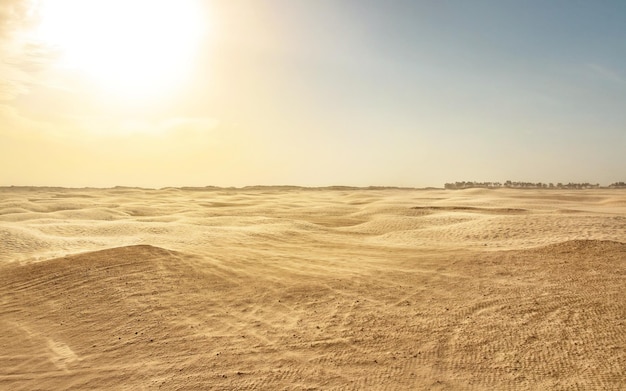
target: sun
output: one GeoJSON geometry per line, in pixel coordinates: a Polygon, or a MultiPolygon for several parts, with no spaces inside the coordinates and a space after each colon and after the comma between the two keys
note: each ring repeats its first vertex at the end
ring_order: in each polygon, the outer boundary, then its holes
{"type": "Polygon", "coordinates": [[[40,24],[36,32],[37,37],[59,53],[58,66],[85,76],[102,90],[123,97],[142,98],[164,93],[181,82],[189,73],[203,40],[208,32],[205,11],[198,0],[44,0],[39,2],[38,11],[40,24]]]}

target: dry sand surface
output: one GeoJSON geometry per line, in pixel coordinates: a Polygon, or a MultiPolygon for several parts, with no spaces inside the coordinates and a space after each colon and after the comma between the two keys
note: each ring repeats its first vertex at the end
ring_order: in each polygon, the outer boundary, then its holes
{"type": "Polygon", "coordinates": [[[626,390],[626,190],[458,190],[245,188],[241,189],[76,189],[4,188],[0,190],[0,390],[119,389],[418,390],[626,390]]]}

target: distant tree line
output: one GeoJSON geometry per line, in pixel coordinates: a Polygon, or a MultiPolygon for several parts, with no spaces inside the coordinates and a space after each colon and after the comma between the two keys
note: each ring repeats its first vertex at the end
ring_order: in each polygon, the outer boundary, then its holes
{"type": "Polygon", "coordinates": [[[609,185],[609,188],[626,188],[626,183],[621,181],[620,182],[616,182],[609,185]]]}
{"type": "MultiPolygon", "coordinates": [[[[555,183],[529,182],[520,182],[507,180],[503,183],[499,182],[489,182],[459,181],[452,183],[445,183],[445,189],[458,189],[481,188],[493,189],[500,188],[512,188],[535,189],[587,189],[600,188],[600,184],[582,183],[574,183],[570,182],[565,184],[561,183],[553,184],[555,183]]],[[[625,182],[618,182],[608,186],[613,188],[626,187],[625,182]]]]}

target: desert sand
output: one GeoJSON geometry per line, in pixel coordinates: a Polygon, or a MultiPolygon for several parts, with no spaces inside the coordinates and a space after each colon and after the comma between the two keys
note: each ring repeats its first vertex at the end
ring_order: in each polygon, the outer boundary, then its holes
{"type": "Polygon", "coordinates": [[[306,189],[288,187],[229,189],[98,189],[0,188],[0,390],[110,389],[147,390],[155,389],[380,390],[614,390],[626,389],[626,190],[514,190],[306,189]]]}

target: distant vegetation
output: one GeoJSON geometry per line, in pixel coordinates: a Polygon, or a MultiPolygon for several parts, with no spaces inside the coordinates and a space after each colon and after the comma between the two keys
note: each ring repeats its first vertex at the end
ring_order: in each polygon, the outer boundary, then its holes
{"type": "MultiPolygon", "coordinates": [[[[487,188],[489,189],[502,188],[545,189],[589,189],[600,188],[600,184],[582,183],[556,183],[545,183],[539,182],[535,183],[531,182],[517,182],[508,180],[503,183],[499,182],[482,182],[466,181],[450,183],[445,183],[445,189],[458,189],[481,188],[487,188]]],[[[626,188],[626,183],[622,182],[617,182],[610,185],[609,188],[626,188]]]]}

